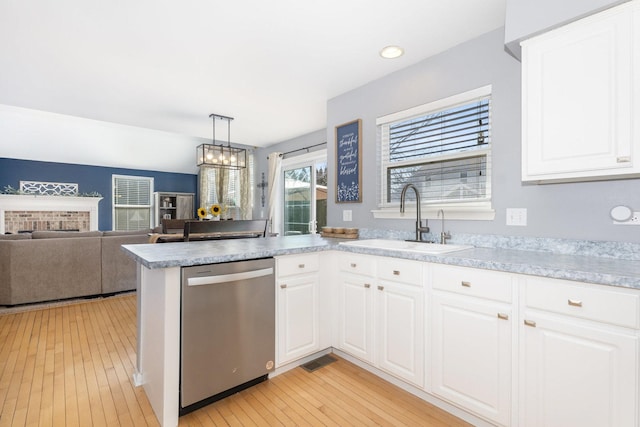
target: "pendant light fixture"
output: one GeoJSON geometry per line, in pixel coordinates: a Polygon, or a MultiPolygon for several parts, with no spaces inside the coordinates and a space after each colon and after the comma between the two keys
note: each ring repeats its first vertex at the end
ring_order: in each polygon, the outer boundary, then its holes
{"type": "Polygon", "coordinates": [[[214,167],[230,169],[244,169],[246,166],[246,150],[241,148],[235,148],[230,146],[230,123],[235,118],[216,114],[210,114],[209,117],[212,118],[213,128],[213,139],[211,144],[202,144],[197,147],[197,166],[205,165],[214,167]],[[228,139],[226,147],[222,144],[216,146],[216,131],[215,127],[216,120],[226,120],[228,128],[228,139]]]}

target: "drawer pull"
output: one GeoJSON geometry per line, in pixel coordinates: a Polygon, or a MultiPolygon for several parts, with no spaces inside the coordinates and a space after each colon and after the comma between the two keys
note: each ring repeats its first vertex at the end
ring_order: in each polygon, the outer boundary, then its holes
{"type": "Polygon", "coordinates": [[[630,156],[619,156],[621,157],[617,157],[616,160],[617,163],[627,163],[631,162],[631,160],[630,156]]]}
{"type": "Polygon", "coordinates": [[[461,284],[461,286],[466,287],[471,287],[471,283],[467,281],[462,281],[461,284]]]}
{"type": "Polygon", "coordinates": [[[281,283],[280,288],[283,289],[287,288],[287,284],[282,284],[281,283]]]}
{"type": "Polygon", "coordinates": [[[393,275],[398,276],[400,275],[400,271],[398,270],[393,270],[393,275]]]}
{"type": "Polygon", "coordinates": [[[582,301],[578,300],[576,300],[568,299],[568,305],[576,307],[582,307],[582,301]]]}
{"type": "Polygon", "coordinates": [[[300,264],[299,263],[298,268],[305,268],[305,264],[300,264]]]}
{"type": "Polygon", "coordinates": [[[357,264],[355,263],[350,263],[350,267],[352,268],[356,268],[357,266],[357,264]]]}
{"type": "Polygon", "coordinates": [[[379,288],[377,289],[381,291],[384,290],[384,286],[379,285],[377,288],[379,288]]]}
{"type": "Polygon", "coordinates": [[[509,318],[508,314],[502,313],[497,313],[497,317],[502,320],[508,320],[509,318]]]}
{"type": "Polygon", "coordinates": [[[368,283],[366,283],[365,282],[364,287],[368,289],[369,288],[372,286],[368,283]]]}
{"type": "Polygon", "coordinates": [[[527,326],[533,327],[536,327],[536,322],[531,320],[526,320],[525,318],[524,323],[527,326]]]}

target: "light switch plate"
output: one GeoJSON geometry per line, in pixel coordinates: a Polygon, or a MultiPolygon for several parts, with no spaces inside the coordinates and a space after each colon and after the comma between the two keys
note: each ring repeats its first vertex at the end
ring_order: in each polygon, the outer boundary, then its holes
{"type": "Polygon", "coordinates": [[[527,208],[506,208],[506,225],[515,226],[527,226],[527,208]]]}
{"type": "Polygon", "coordinates": [[[343,210],[343,221],[352,221],[352,210],[343,210]]]}

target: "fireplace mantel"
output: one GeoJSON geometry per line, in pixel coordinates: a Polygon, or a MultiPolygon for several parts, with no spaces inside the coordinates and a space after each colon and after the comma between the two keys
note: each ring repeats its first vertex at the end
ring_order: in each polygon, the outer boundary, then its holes
{"type": "Polygon", "coordinates": [[[98,230],[98,205],[102,197],[51,196],[41,195],[0,195],[0,234],[5,234],[5,212],[10,211],[68,211],[89,212],[90,218],[90,231],[98,230]]]}

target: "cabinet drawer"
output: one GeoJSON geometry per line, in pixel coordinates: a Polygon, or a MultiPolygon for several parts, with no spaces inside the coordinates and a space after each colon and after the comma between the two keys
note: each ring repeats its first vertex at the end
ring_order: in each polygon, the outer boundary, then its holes
{"type": "Polygon", "coordinates": [[[319,254],[309,254],[307,255],[296,255],[281,257],[277,257],[277,276],[282,277],[299,274],[304,274],[319,271],[319,254]]]}
{"type": "Polygon", "coordinates": [[[371,276],[375,276],[376,272],[376,257],[372,256],[352,254],[348,253],[340,253],[339,260],[339,267],[341,271],[351,273],[371,276]]]}
{"type": "Polygon", "coordinates": [[[423,263],[415,261],[404,260],[396,258],[378,258],[378,275],[379,279],[386,280],[419,286],[422,286],[422,273],[423,263]]]}
{"type": "Polygon", "coordinates": [[[512,278],[509,274],[492,271],[470,268],[434,265],[432,272],[432,285],[434,289],[458,293],[465,295],[505,302],[512,302],[512,278]]]}
{"type": "Polygon", "coordinates": [[[608,289],[599,286],[560,280],[531,277],[525,277],[525,303],[528,308],[533,308],[616,325],[639,329],[639,317],[640,295],[631,291],[608,289]]]}

